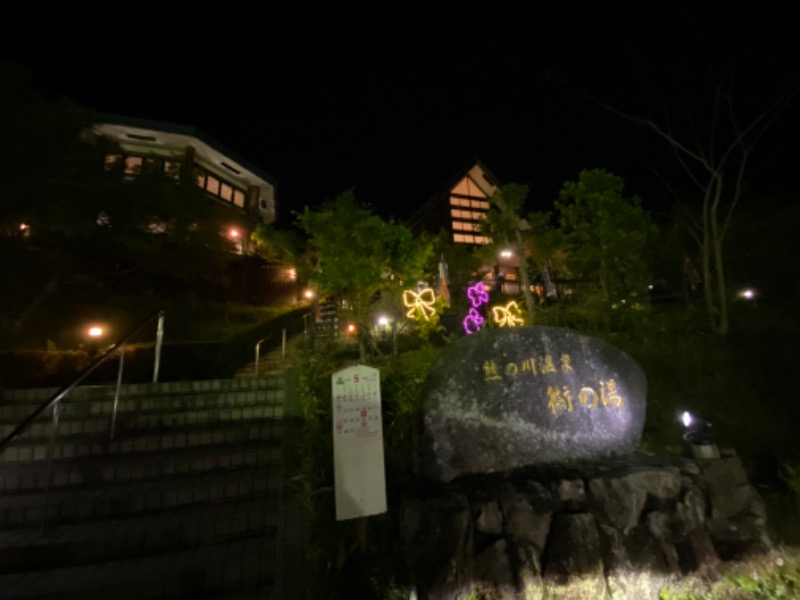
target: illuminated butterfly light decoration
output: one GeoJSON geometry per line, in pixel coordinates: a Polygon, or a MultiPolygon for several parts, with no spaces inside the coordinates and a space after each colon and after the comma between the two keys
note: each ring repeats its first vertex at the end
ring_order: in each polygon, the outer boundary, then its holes
{"type": "MultiPolygon", "coordinates": [[[[478,283],[468,288],[467,294],[472,304],[468,314],[463,321],[463,326],[466,333],[470,335],[480,330],[483,326],[486,320],[479,312],[477,308],[489,302],[489,298],[487,290],[482,282],[478,283]]],[[[517,302],[512,301],[504,306],[496,306],[491,309],[494,322],[500,327],[514,327],[523,325],[524,321],[521,315],[517,302]]]]}
{"type": "Polygon", "coordinates": [[[489,299],[488,293],[483,283],[479,282],[467,288],[467,294],[472,306],[462,323],[465,331],[468,335],[475,333],[481,329],[485,321],[484,317],[479,313],[477,309],[484,304],[488,303],[489,299]]]}
{"type": "Polygon", "coordinates": [[[505,306],[496,306],[491,309],[493,318],[499,327],[516,327],[524,324],[520,309],[516,301],[511,301],[505,306]]]}
{"type": "Polygon", "coordinates": [[[426,288],[418,292],[413,290],[405,290],[403,293],[403,302],[407,309],[406,317],[413,319],[418,315],[428,321],[435,313],[435,295],[432,288],[426,288]]]}

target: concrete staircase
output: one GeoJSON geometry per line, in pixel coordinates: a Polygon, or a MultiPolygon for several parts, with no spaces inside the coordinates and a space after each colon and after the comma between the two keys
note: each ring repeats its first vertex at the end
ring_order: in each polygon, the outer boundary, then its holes
{"type": "MultiPolygon", "coordinates": [[[[269,598],[276,580],[278,499],[282,488],[281,450],[284,430],[283,411],[286,380],[282,374],[265,378],[125,385],[121,390],[115,438],[109,436],[114,387],[80,387],[63,401],[51,472],[46,458],[51,429],[51,417],[43,417],[0,455],[0,598],[97,599],[269,598]]],[[[0,392],[0,432],[3,436],[57,390],[19,390],[0,392]]]]}

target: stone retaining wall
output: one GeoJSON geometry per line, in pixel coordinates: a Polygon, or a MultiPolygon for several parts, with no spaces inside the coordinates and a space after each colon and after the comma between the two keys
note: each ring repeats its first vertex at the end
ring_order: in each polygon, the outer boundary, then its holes
{"type": "Polygon", "coordinates": [[[517,471],[508,476],[477,476],[405,493],[402,498],[401,527],[407,561],[419,600],[480,598],[659,599],[659,590],[692,573],[712,580],[723,562],[771,552],[775,544],[767,526],[763,502],[747,478],[739,459],[729,450],[718,460],[692,460],[675,457],[636,456],[575,465],[542,467],[517,471]]]}

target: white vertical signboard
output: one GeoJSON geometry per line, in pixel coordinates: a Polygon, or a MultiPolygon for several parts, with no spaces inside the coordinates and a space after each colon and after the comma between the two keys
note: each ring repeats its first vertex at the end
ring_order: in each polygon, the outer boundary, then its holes
{"type": "Polygon", "coordinates": [[[359,365],[338,371],[332,375],[332,401],[336,512],[337,520],[343,520],[383,513],[387,511],[386,498],[379,369],[359,365]]]}

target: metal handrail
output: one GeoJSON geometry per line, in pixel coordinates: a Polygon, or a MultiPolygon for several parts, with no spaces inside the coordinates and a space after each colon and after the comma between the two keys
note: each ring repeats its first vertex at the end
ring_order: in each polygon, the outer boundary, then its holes
{"type": "Polygon", "coordinates": [[[155,319],[158,318],[158,323],[153,381],[157,383],[163,334],[164,311],[162,310],[150,316],[124,338],[116,343],[78,376],[74,381],[61,389],[37,408],[32,414],[25,419],[10,433],[0,441],[0,454],[6,449],[12,441],[24,432],[39,416],[50,408],[53,407],[54,435],[58,425],[58,404],[63,399],[88,376],[104,363],[118,350],[122,349],[112,420],[112,438],[116,419],[116,413],[122,376],[122,370],[124,362],[124,351],[127,344],[131,339],[155,319]]]}
{"type": "Polygon", "coordinates": [[[266,340],[266,336],[257,341],[255,345],[255,355],[254,378],[258,378],[259,367],[260,357],[260,347],[262,343],[266,340]]]}
{"type": "MultiPolygon", "coordinates": [[[[259,371],[260,357],[260,345],[270,336],[266,336],[256,342],[255,346],[254,377],[258,378],[259,371]]],[[[282,331],[281,354],[281,361],[285,360],[286,350],[286,330],[285,327],[282,331]]]]}

